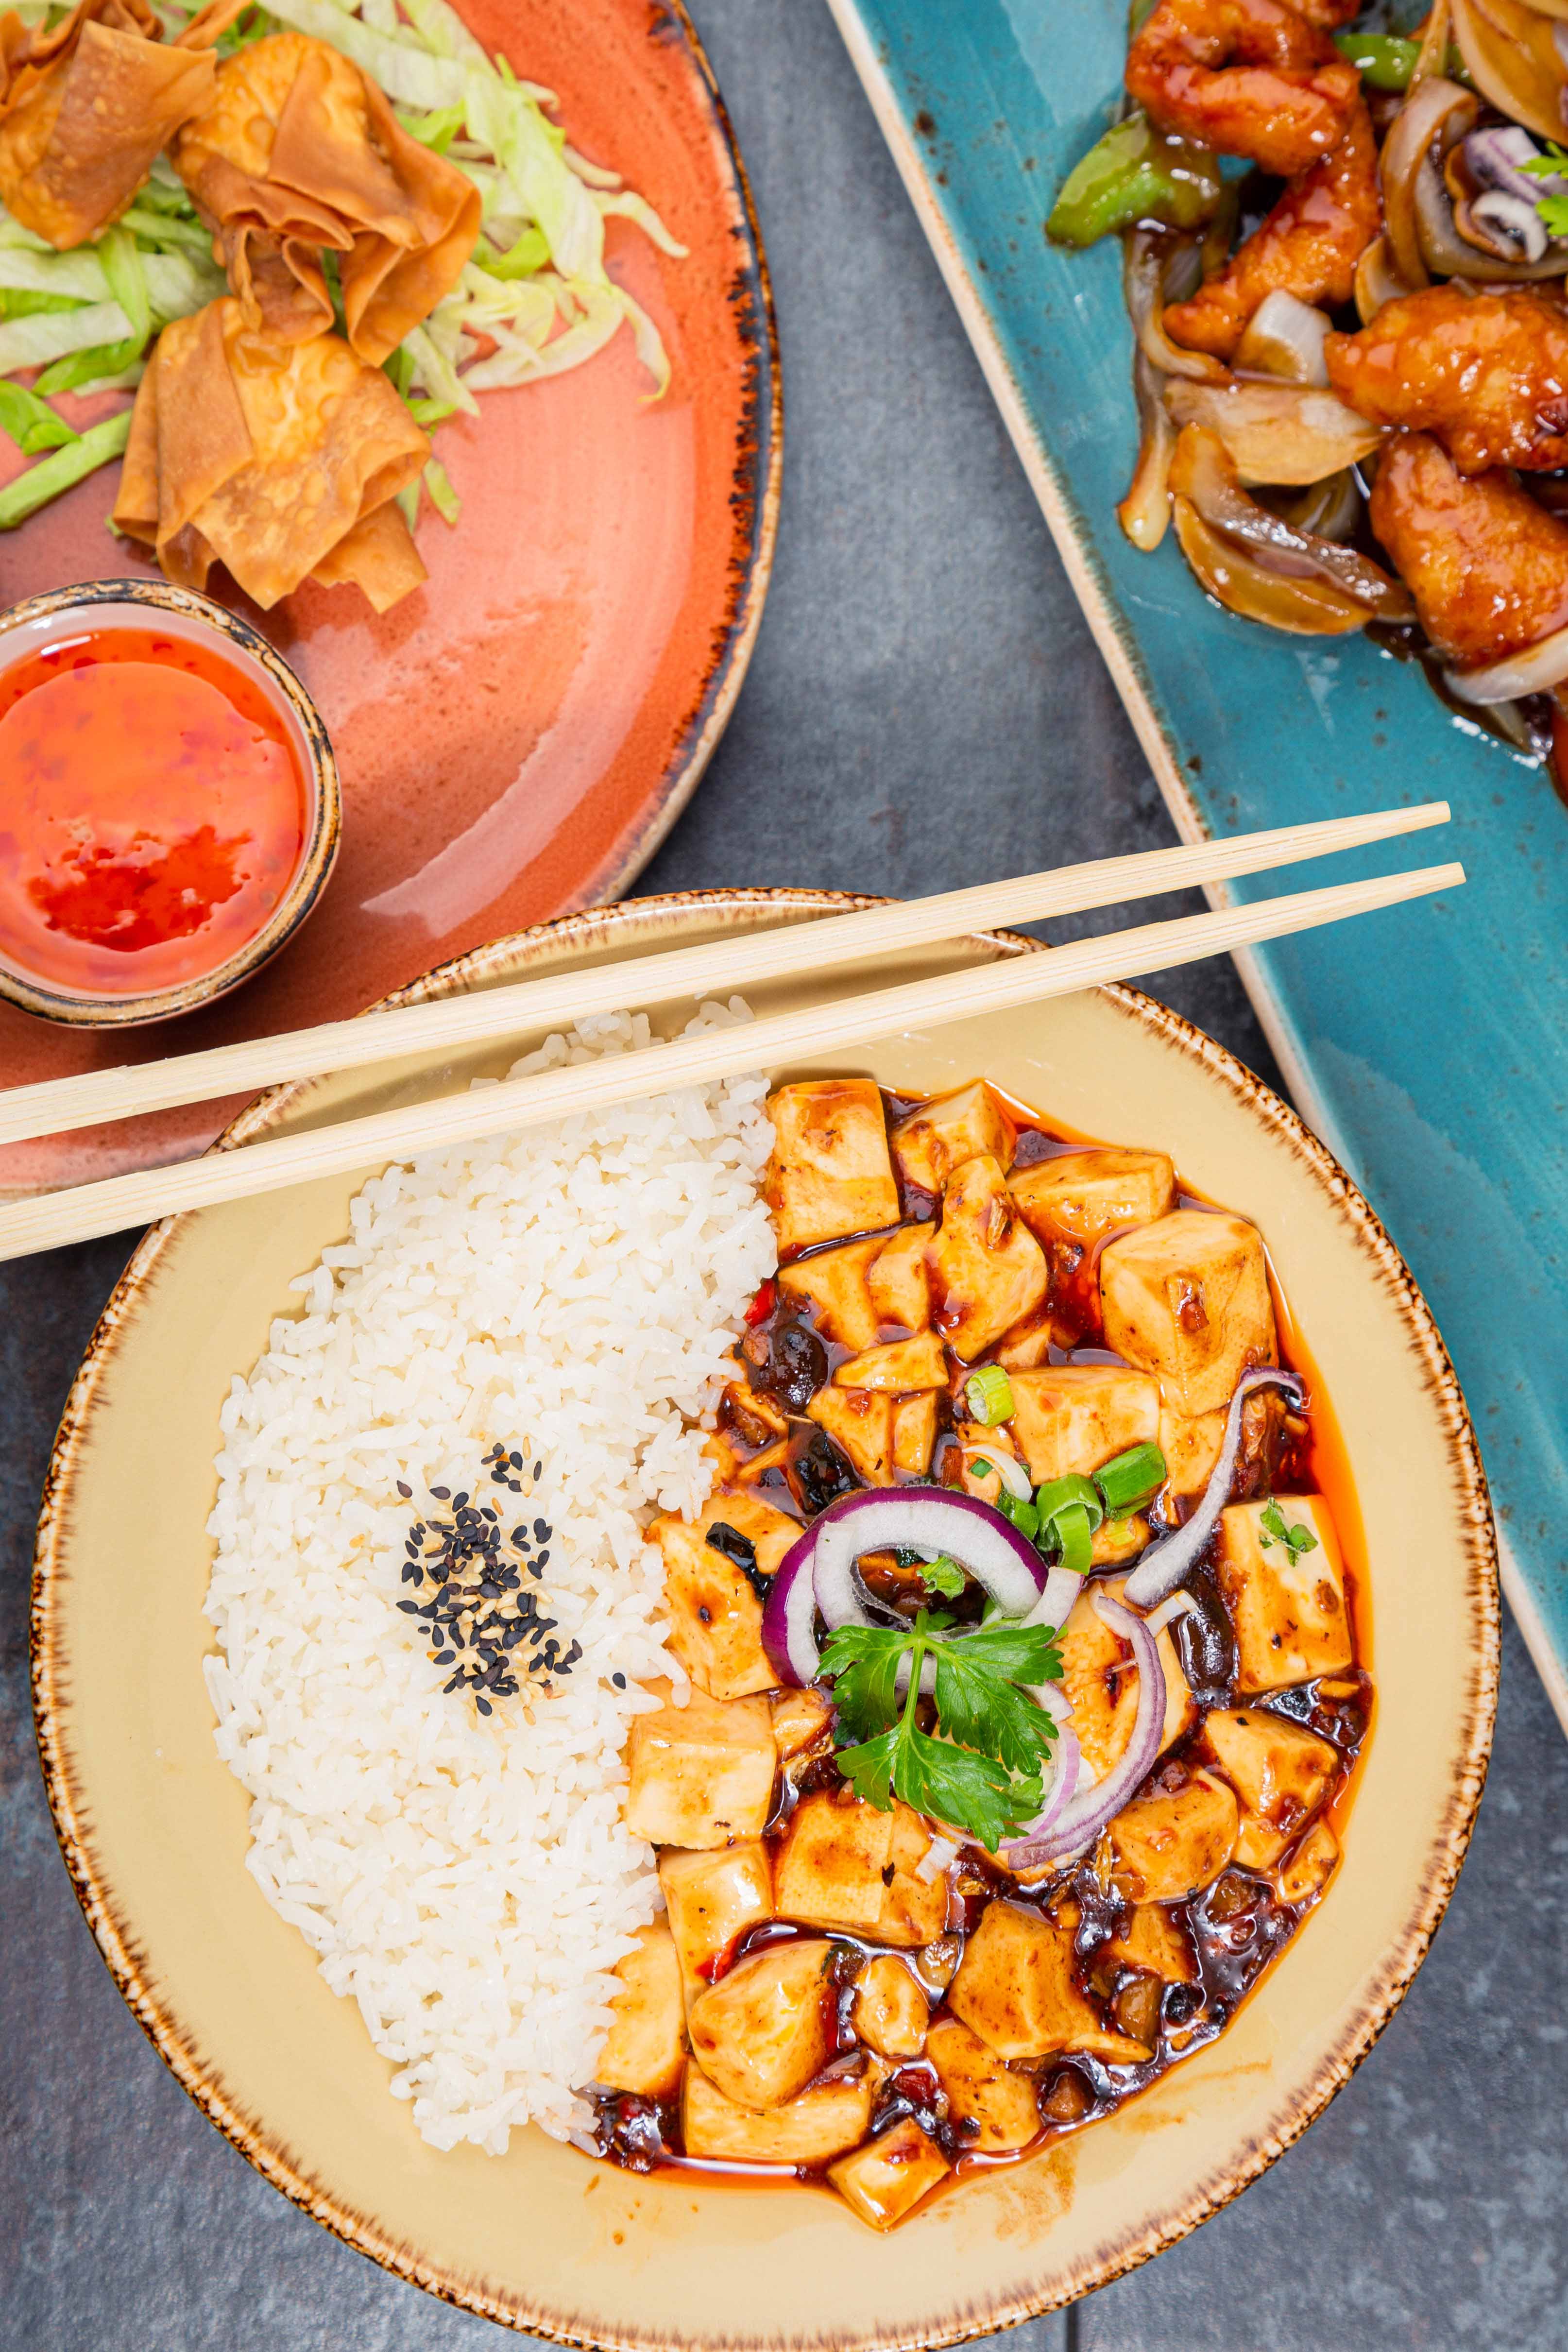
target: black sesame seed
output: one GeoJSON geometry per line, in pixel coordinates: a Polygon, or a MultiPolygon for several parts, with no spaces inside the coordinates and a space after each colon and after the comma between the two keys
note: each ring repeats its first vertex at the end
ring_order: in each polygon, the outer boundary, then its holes
{"type": "Polygon", "coordinates": [[[542,1465],[541,1461],[535,1461],[532,1466],[532,1476],[537,1480],[542,1475],[542,1465]]]}
{"type": "Polygon", "coordinates": [[[450,1498],[450,1489],[444,1486],[433,1486],[430,1490],[432,1496],[437,1499],[445,1502],[450,1498]]]}
{"type": "Polygon", "coordinates": [[[477,1706],[480,1714],[487,1717],[490,1716],[493,1710],[489,1701],[482,1696],[478,1696],[476,1702],[477,1706]]]}
{"type": "Polygon", "coordinates": [[[405,1499],[412,1499],[412,1487],[399,1479],[396,1483],[397,1493],[405,1499]]]}
{"type": "Polygon", "coordinates": [[[552,1532],[548,1521],[542,1517],[536,1517],[533,1523],[533,1532],[536,1541],[544,1542],[552,1532]]]}
{"type": "Polygon", "coordinates": [[[400,1611],[405,1613],[418,1614],[417,1604],[412,1601],[405,1599],[400,1601],[397,1605],[400,1611]]]}
{"type": "Polygon", "coordinates": [[[614,1685],[618,1689],[625,1690],[626,1686],[626,1677],[623,1673],[616,1672],[610,1677],[614,1685]]]}
{"type": "Polygon", "coordinates": [[[454,1663],[455,1654],[450,1648],[445,1648],[432,1654],[432,1662],[442,1666],[449,1665],[454,1663]]]}
{"type": "Polygon", "coordinates": [[[535,1572],[539,1573],[547,1564],[550,1559],[550,1551],[547,1546],[538,1553],[535,1572]]]}

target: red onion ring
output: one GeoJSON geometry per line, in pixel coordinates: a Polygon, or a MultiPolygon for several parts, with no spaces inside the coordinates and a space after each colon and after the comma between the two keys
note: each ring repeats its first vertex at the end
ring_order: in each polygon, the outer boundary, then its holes
{"type": "Polygon", "coordinates": [[[866,1491],[845,1496],[813,1523],[815,1548],[813,1580],[816,1604],[830,1630],[846,1623],[869,1623],[855,1575],[855,1561],[864,1552],[901,1548],[948,1553],[961,1563],[1010,1618],[1020,1619],[1032,1610],[1047,1578],[1040,1554],[1001,1514],[981,1499],[932,1485],[866,1491]]]}
{"type": "Polygon", "coordinates": [[[815,1681],[821,1664],[814,1629],[816,1604],[811,1571],[816,1529],[814,1524],[786,1551],[770,1583],[763,1617],[762,1642],[773,1666],[784,1684],[804,1688],[815,1681]]]}
{"type": "MultiPolygon", "coordinates": [[[[821,1667],[813,1619],[819,1609],[830,1631],[844,1623],[871,1624],[854,1563],[863,1552],[903,1548],[957,1559],[1011,1618],[1042,1622],[1031,1614],[1051,1583],[1038,1551],[998,1512],[981,1499],[942,1487],[924,1486],[861,1491],[844,1496],[819,1516],[785,1554],[771,1582],[761,1631],[763,1645],[784,1683],[803,1686],[816,1681],[821,1667]]],[[[934,1677],[934,1665],[928,1659],[925,1672],[934,1677]]]]}
{"type": "MultiPolygon", "coordinates": [[[[1058,1811],[1047,1810],[1023,1837],[1002,1846],[1000,1858],[1014,1872],[1060,1858],[1087,1847],[1125,1804],[1150,1770],[1158,1755],[1167,1705],[1166,1682],[1154,1639],[1142,1619],[1103,1592],[1095,1591],[1092,1604],[1104,1623],[1131,1645],[1139,1679],[1138,1702],[1133,1727],[1124,1754],[1105,1778],[1089,1789],[1068,1796],[1058,1811]]],[[[1071,1734],[1063,1734],[1063,1754],[1071,1734]]]]}
{"type": "Polygon", "coordinates": [[[1150,1547],[1127,1579],[1123,1599],[1144,1612],[1152,1609],[1184,1581],[1212,1538],[1228,1497],[1240,1444],[1243,1405],[1247,1395],[1265,1386],[1279,1386],[1299,1409],[1305,1401],[1304,1386],[1297,1374],[1280,1367],[1258,1366],[1242,1374],[1230,1402],[1220,1454],[1196,1510],[1186,1523],[1150,1547]]]}
{"type": "Polygon", "coordinates": [[[1042,1811],[1024,1831],[1019,1838],[1002,1848],[1003,1857],[1014,1870],[1032,1866],[1031,1859],[1024,1855],[1024,1850],[1037,1841],[1044,1840],[1076,1793],[1081,1754],[1079,1744],[1073,1732],[1063,1730],[1059,1737],[1054,1778],[1042,1811]]]}
{"type": "Polygon", "coordinates": [[[1084,1588],[1085,1578],[1058,1565],[1050,1568],[1039,1595],[1023,1621],[1026,1625],[1047,1625],[1059,1631],[1084,1588]]]}

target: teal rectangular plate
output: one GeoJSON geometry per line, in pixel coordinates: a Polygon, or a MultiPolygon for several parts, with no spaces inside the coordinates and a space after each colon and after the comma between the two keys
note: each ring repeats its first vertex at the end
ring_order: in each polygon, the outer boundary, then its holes
{"type": "MultiPolygon", "coordinates": [[[[1456,856],[1470,877],[1462,891],[1250,951],[1237,961],[1299,1107],[1374,1204],[1415,1272],[1451,1351],[1476,1423],[1493,1493],[1508,1597],[1563,1726],[1568,1729],[1568,813],[1541,770],[1446,711],[1420,676],[1358,636],[1318,640],[1275,635],[1225,613],[1203,596],[1171,538],[1151,557],[1126,542],[1113,512],[1129,482],[1137,442],[1117,244],[1071,255],[1047,246],[1042,225],[1064,173],[1110,121],[1123,64],[1125,7],[1115,0],[833,0],[829,2],[1096,636],[1180,831],[1191,839],[1436,798],[1452,803],[1453,824],[1413,842],[1418,859],[1371,853],[1334,863],[1336,877],[1456,856]]],[[[1270,894],[1261,881],[1232,886],[1240,898],[1270,894]]]]}

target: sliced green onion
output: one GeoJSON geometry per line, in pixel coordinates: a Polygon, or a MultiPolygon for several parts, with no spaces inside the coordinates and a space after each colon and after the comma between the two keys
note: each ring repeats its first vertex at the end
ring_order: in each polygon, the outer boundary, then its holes
{"type": "Polygon", "coordinates": [[[1076,1508],[1083,1510],[1088,1517],[1091,1534],[1101,1523],[1105,1515],[1105,1507],[1095,1483],[1080,1474],[1069,1474],[1041,1486],[1037,1491],[1035,1499],[1044,1527],[1047,1528],[1063,1510],[1076,1508]]]}
{"type": "Polygon", "coordinates": [[[1103,1465],[1093,1476],[1109,1515],[1126,1515],[1152,1497],[1165,1482],[1169,1469],[1159,1445],[1147,1441],[1122,1453],[1103,1465]]]}
{"type": "Polygon", "coordinates": [[[43,506],[111,459],[122,454],[129,438],[132,411],[127,409],[95,425],[71,443],[39,460],[0,491],[0,530],[13,529],[43,506]]]}
{"type": "Polygon", "coordinates": [[[46,449],[64,446],[81,436],[37,394],[0,378],[0,428],[25,455],[33,456],[46,449]]]}
{"type": "Polygon", "coordinates": [[[455,526],[460,514],[461,501],[453,488],[444,467],[438,460],[432,458],[424,468],[423,479],[431,502],[448,526],[455,526]]]}
{"type": "Polygon", "coordinates": [[[1093,1528],[1088,1509],[1081,1504],[1070,1503],[1058,1510],[1050,1520],[1048,1532],[1059,1548],[1058,1565],[1075,1575],[1087,1576],[1091,1564],[1093,1528]]]}
{"type": "Polygon", "coordinates": [[[982,1456],[973,1456],[969,1460],[968,1467],[973,1475],[983,1478],[993,1475],[994,1465],[988,1459],[982,1456]]]}
{"type": "Polygon", "coordinates": [[[1041,1517],[1036,1504],[1015,1497],[1004,1485],[995,1506],[1017,1530],[1032,1542],[1041,1531],[1041,1517]]]}
{"type": "Polygon", "coordinates": [[[988,1364],[970,1373],[965,1383],[965,1394],[971,1416],[984,1426],[995,1426],[1010,1419],[1015,1412],[1015,1402],[1008,1372],[1001,1365],[988,1364]]]}

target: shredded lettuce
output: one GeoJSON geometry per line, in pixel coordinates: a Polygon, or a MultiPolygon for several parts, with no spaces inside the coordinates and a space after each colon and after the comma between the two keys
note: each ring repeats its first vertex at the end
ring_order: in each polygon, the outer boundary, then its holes
{"type": "Polygon", "coordinates": [[[81,436],[37,394],[14,383],[0,379],[0,428],[25,455],[33,456],[45,449],[64,446],[81,436]]]}
{"type": "Polygon", "coordinates": [[[36,314],[8,320],[0,325],[0,375],[9,375],[23,368],[41,366],[89,348],[118,341],[129,336],[130,321],[118,302],[108,301],[83,305],[69,311],[36,314]]]}
{"type": "Polygon", "coordinates": [[[126,410],[104,419],[47,457],[40,459],[0,490],[0,530],[13,529],[38,509],[123,451],[130,434],[131,412],[126,410]]]}

